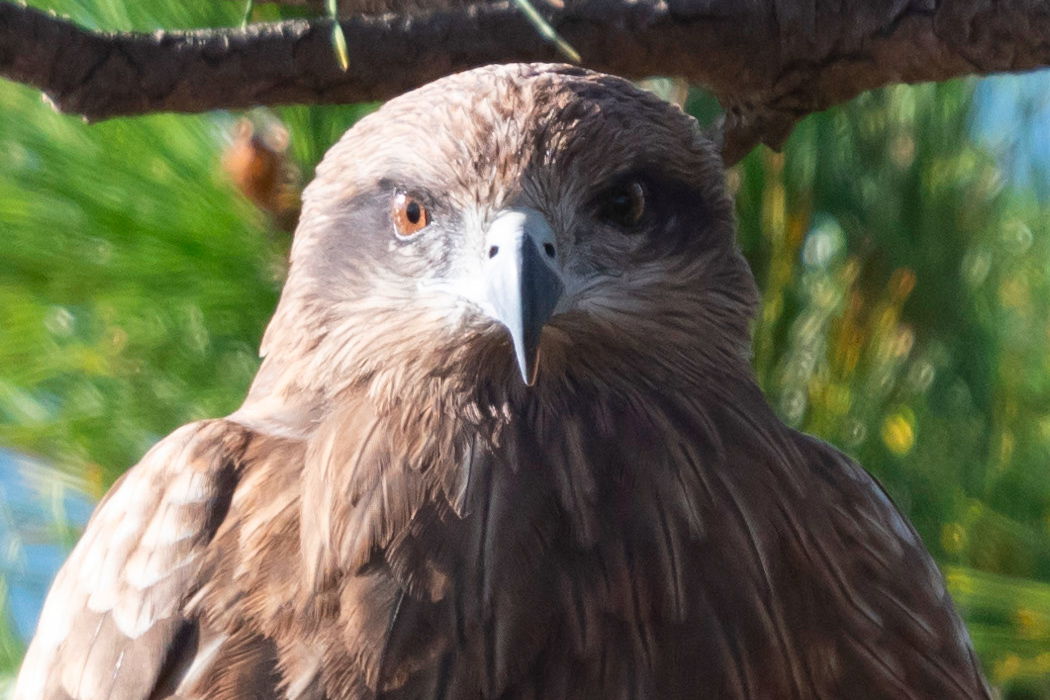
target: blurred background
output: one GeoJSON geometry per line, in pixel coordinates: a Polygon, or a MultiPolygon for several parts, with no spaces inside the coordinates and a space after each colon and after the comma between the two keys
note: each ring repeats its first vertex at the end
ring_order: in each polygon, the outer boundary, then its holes
{"type": "MultiPolygon", "coordinates": [[[[1050,130],[1050,74],[1035,74],[880,90],[800,123],[781,155],[760,148],[729,173],[738,204],[741,241],[765,296],[755,327],[755,372],[785,421],[828,440],[855,456],[880,479],[920,532],[944,571],[992,682],[1010,699],[1050,698],[1050,130]]],[[[300,188],[329,144],[373,105],[255,111],[246,115],[154,116],[91,125],[53,113],[34,90],[4,82],[0,84],[0,697],[5,697],[51,579],[105,489],[153,443],[184,422],[228,413],[238,406],[258,364],[256,349],[280,288],[300,188]]],[[[239,3],[99,0],[48,0],[45,6],[90,27],[114,30],[236,25],[243,10],[239,3]]],[[[710,99],[671,80],[646,83],[709,122],[715,109],[710,99]]],[[[274,18],[279,10],[264,6],[255,18],[274,18]]]]}

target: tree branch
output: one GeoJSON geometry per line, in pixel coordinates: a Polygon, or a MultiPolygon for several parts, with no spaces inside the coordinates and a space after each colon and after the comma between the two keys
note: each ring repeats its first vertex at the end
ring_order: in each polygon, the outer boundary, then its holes
{"type": "MultiPolygon", "coordinates": [[[[712,90],[726,109],[721,132],[727,161],[735,162],[760,141],[778,148],[798,119],[881,85],[904,82],[937,81],[964,75],[1032,69],[1050,64],[1050,7],[1025,0],[916,0],[904,4],[861,0],[827,3],[805,0],[575,0],[562,8],[544,7],[551,24],[580,52],[587,67],[635,78],[675,74],[712,90]]],[[[505,0],[467,6],[434,0],[429,13],[364,15],[341,21],[349,49],[350,70],[340,71],[330,43],[330,22],[297,20],[232,29],[109,34],[88,31],[37,10],[0,0],[0,75],[44,90],[59,110],[92,120],[162,111],[191,112],[258,105],[340,103],[385,99],[452,72],[492,62],[560,60],[556,49],[541,38],[513,4],[505,0]]],[[[394,0],[359,0],[371,10],[401,9],[394,0]]]]}

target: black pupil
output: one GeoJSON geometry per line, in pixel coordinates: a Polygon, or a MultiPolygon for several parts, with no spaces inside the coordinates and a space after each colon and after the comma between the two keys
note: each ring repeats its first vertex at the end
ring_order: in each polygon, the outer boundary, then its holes
{"type": "Polygon", "coordinates": [[[638,223],[642,213],[643,201],[643,195],[640,184],[631,183],[614,189],[608,196],[602,207],[601,214],[605,219],[622,226],[632,226],[638,223]]]}
{"type": "Polygon", "coordinates": [[[626,220],[631,217],[633,209],[633,197],[628,191],[621,191],[612,198],[611,205],[611,214],[616,218],[620,220],[626,220]]]}
{"type": "Polygon", "coordinates": [[[405,212],[409,222],[414,225],[420,222],[422,213],[421,208],[417,202],[413,201],[408,203],[405,212]]]}

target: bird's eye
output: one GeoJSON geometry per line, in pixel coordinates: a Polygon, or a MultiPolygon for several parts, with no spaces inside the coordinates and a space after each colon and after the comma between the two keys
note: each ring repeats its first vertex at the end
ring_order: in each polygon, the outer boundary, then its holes
{"type": "Polygon", "coordinates": [[[394,197],[392,215],[396,233],[403,237],[410,237],[427,227],[430,222],[430,215],[423,203],[417,198],[403,192],[397,192],[394,197]]]}
{"type": "Polygon", "coordinates": [[[640,180],[630,180],[611,188],[602,196],[599,202],[598,213],[599,218],[622,228],[629,229],[635,227],[643,217],[646,207],[646,188],[640,180]]]}

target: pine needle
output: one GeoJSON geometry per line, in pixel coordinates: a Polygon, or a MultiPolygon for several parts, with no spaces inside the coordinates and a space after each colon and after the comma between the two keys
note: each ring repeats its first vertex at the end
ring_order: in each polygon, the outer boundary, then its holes
{"type": "Polygon", "coordinates": [[[570,61],[579,64],[582,59],[580,55],[546,20],[529,0],[513,0],[540,34],[555,45],[560,52],[570,61]]]}
{"type": "Polygon", "coordinates": [[[242,30],[246,28],[252,16],[254,9],[254,0],[247,0],[244,13],[242,19],[240,27],[242,30]]]}
{"type": "Polygon", "coordinates": [[[327,13],[333,24],[331,40],[337,59],[342,70],[346,72],[349,66],[348,51],[345,36],[338,18],[337,0],[325,0],[327,13]]]}

